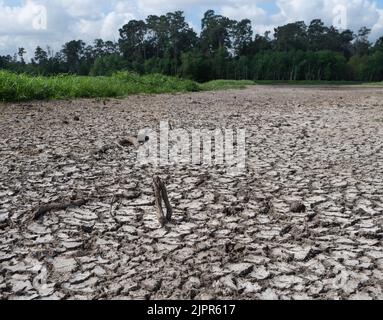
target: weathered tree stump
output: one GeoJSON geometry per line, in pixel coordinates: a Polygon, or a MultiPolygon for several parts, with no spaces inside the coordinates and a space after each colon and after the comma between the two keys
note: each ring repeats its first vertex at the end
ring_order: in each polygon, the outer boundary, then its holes
{"type": "Polygon", "coordinates": [[[166,187],[159,177],[155,176],[153,180],[153,184],[155,195],[155,202],[157,210],[157,217],[161,225],[162,226],[171,221],[173,211],[169,200],[167,192],[166,187]],[[164,201],[166,209],[166,217],[164,214],[162,205],[162,201],[164,201]]]}

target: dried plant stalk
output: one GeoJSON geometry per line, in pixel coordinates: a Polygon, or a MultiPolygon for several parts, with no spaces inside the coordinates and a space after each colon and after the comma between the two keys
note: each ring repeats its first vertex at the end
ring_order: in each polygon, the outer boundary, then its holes
{"type": "Polygon", "coordinates": [[[168,197],[167,190],[164,184],[158,176],[155,176],[153,180],[153,184],[155,193],[155,202],[157,210],[157,217],[161,225],[162,226],[171,221],[173,211],[168,197]],[[164,201],[167,213],[166,212],[166,217],[164,214],[162,205],[162,201],[164,201]]]}

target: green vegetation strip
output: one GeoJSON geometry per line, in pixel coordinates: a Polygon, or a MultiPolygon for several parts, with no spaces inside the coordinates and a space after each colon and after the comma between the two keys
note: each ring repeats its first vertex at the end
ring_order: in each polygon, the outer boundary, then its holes
{"type": "Polygon", "coordinates": [[[243,89],[250,85],[254,85],[255,83],[254,81],[246,80],[214,80],[209,82],[201,84],[200,85],[201,89],[205,91],[223,90],[230,89],[243,89]]]}
{"type": "Polygon", "coordinates": [[[14,102],[36,100],[77,98],[83,98],[124,97],[133,94],[145,93],[150,94],[165,93],[188,92],[192,92],[208,90],[221,90],[235,88],[243,88],[247,85],[255,84],[253,81],[241,81],[217,80],[202,84],[189,80],[157,74],[145,75],[141,76],[137,74],[129,72],[119,72],[110,77],[97,77],[85,76],[63,75],[49,77],[37,76],[31,76],[24,74],[17,74],[6,71],[0,71],[0,101],[7,102],[14,102]]]}
{"type": "Polygon", "coordinates": [[[351,85],[374,86],[383,86],[383,83],[372,83],[366,84],[358,82],[314,81],[261,81],[239,80],[215,80],[201,84],[191,80],[157,74],[145,75],[140,75],[130,72],[119,72],[109,77],[99,76],[101,77],[66,75],[62,75],[49,77],[39,76],[32,76],[24,74],[17,74],[6,71],[0,71],[0,101],[5,102],[20,102],[22,101],[79,98],[89,98],[124,97],[133,94],[139,94],[141,93],[150,94],[224,90],[231,89],[243,89],[248,86],[256,84],[265,85],[351,85]]]}
{"type": "Polygon", "coordinates": [[[21,101],[51,99],[83,98],[104,97],[123,97],[131,94],[146,93],[166,93],[196,91],[200,90],[199,85],[194,81],[165,76],[157,74],[141,76],[133,73],[123,72],[118,73],[110,77],[101,77],[79,76],[64,75],[49,77],[38,76],[34,77],[23,74],[15,74],[4,71],[0,71],[0,101],[21,101]]]}
{"type": "Polygon", "coordinates": [[[284,80],[279,81],[273,80],[258,80],[257,79],[256,84],[263,85],[292,85],[313,86],[324,86],[355,85],[362,85],[363,83],[364,82],[350,81],[323,81],[311,80],[313,81],[305,80],[299,80],[293,81],[295,80],[288,81],[284,80]]]}
{"type": "Polygon", "coordinates": [[[305,86],[348,86],[369,87],[383,87],[383,82],[371,82],[351,81],[320,81],[314,80],[310,81],[306,80],[301,80],[293,81],[295,80],[287,81],[283,80],[279,81],[273,80],[258,80],[254,83],[260,85],[271,85],[269,86],[278,85],[282,85],[305,86]]]}

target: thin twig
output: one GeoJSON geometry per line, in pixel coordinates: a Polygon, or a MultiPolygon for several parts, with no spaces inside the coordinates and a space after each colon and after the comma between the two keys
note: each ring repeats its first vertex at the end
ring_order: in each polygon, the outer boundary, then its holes
{"type": "Polygon", "coordinates": [[[36,220],[43,216],[45,214],[51,211],[54,211],[65,210],[70,207],[79,207],[84,205],[90,200],[88,199],[78,199],[80,200],[68,201],[70,202],[54,203],[41,206],[35,211],[33,215],[33,219],[36,220]]]}

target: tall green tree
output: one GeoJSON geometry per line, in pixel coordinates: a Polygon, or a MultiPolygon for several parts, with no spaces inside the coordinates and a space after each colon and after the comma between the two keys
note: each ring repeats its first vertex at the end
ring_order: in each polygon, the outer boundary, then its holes
{"type": "Polygon", "coordinates": [[[326,37],[329,30],[324,24],[322,20],[318,19],[314,19],[310,24],[307,31],[308,43],[308,49],[313,51],[317,51],[326,48],[326,37]]]}
{"type": "MultiPolygon", "coordinates": [[[[119,44],[120,49],[125,59],[131,62],[137,60],[143,61],[146,57],[145,44],[145,38],[147,30],[147,26],[145,22],[141,20],[131,20],[119,30],[120,35],[119,44]]],[[[103,45],[102,50],[104,50],[105,45],[103,45]]]]}
{"type": "Polygon", "coordinates": [[[22,64],[26,64],[25,63],[24,55],[27,53],[26,50],[22,47],[20,47],[18,50],[17,56],[18,55],[20,59],[20,61],[22,64]]]}
{"type": "Polygon", "coordinates": [[[39,64],[43,64],[47,63],[48,59],[48,55],[47,51],[43,50],[40,46],[37,46],[35,52],[34,57],[34,61],[39,64]]]}
{"type": "Polygon", "coordinates": [[[172,68],[173,74],[177,74],[181,55],[181,53],[191,50],[196,46],[198,42],[197,35],[190,27],[186,21],[182,11],[177,11],[176,12],[167,14],[166,17],[168,28],[168,41],[165,45],[169,54],[172,56],[172,68]]]}
{"type": "Polygon", "coordinates": [[[252,42],[253,32],[250,19],[244,19],[238,22],[232,22],[232,29],[231,33],[234,52],[235,52],[235,56],[239,57],[243,55],[248,55],[250,52],[250,47],[252,42]]]}
{"type": "Polygon", "coordinates": [[[368,39],[370,32],[371,34],[371,29],[370,29],[366,27],[362,27],[358,32],[354,45],[355,50],[356,54],[360,56],[367,55],[369,51],[371,44],[368,39]]]}
{"type": "Polygon", "coordinates": [[[296,50],[305,50],[308,48],[307,33],[307,28],[306,24],[302,21],[297,21],[299,22],[290,23],[286,25],[279,27],[275,28],[274,31],[275,45],[277,50],[283,51],[296,50]]]}
{"type": "Polygon", "coordinates": [[[222,49],[230,49],[232,45],[230,34],[231,34],[231,29],[234,23],[233,21],[226,17],[220,15],[216,15],[213,10],[208,10],[204,15],[202,22],[202,29],[200,39],[202,49],[205,55],[213,55],[219,51],[223,52],[222,49]]]}
{"type": "Polygon", "coordinates": [[[79,73],[80,71],[81,61],[83,57],[85,50],[85,42],[81,40],[72,40],[72,41],[65,43],[61,52],[64,60],[65,61],[68,72],[73,73],[79,73]]]}

